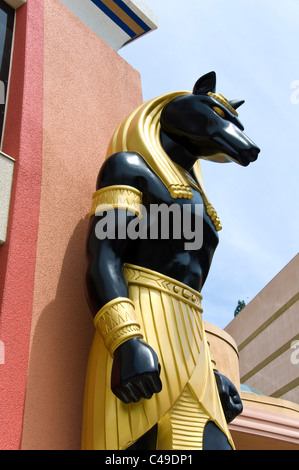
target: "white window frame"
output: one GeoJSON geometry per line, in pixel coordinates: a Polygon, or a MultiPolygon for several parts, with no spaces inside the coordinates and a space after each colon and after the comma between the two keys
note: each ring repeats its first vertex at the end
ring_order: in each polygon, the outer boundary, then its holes
{"type": "MultiPolygon", "coordinates": [[[[7,230],[10,206],[12,185],[13,181],[13,177],[15,160],[10,156],[2,152],[2,144],[5,125],[6,116],[7,108],[5,108],[4,118],[2,131],[0,147],[0,245],[4,244],[6,240],[7,236],[7,230]]],[[[11,7],[16,9],[22,6],[26,3],[26,0],[3,0],[11,7]]],[[[10,64],[10,68],[11,70],[12,57],[13,53],[14,35],[14,31],[13,33],[10,64]]],[[[8,87],[7,91],[6,102],[8,102],[9,91],[10,73],[9,71],[8,82],[8,87]]]]}

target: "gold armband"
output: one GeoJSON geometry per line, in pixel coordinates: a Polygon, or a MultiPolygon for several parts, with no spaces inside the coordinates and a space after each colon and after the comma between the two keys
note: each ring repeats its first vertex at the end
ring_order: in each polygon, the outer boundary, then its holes
{"type": "Polygon", "coordinates": [[[101,189],[94,193],[93,198],[92,207],[90,212],[90,216],[110,209],[125,209],[131,212],[140,218],[141,216],[142,193],[135,188],[129,186],[120,185],[116,186],[111,186],[101,189]]]}
{"type": "Polygon", "coordinates": [[[106,347],[112,357],[113,357],[115,351],[121,344],[134,337],[141,337],[143,336],[140,330],[140,326],[136,319],[134,302],[127,298],[116,298],[105,305],[97,314],[94,319],[94,324],[104,341],[106,347]]]}

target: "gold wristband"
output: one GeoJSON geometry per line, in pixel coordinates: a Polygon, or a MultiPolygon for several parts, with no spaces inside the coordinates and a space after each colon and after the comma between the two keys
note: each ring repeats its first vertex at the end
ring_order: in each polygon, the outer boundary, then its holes
{"type": "Polygon", "coordinates": [[[113,358],[115,350],[126,341],[134,337],[142,337],[139,324],[137,321],[135,314],[135,307],[133,302],[127,298],[116,298],[105,305],[97,314],[94,319],[94,324],[104,341],[106,347],[113,358]]]}

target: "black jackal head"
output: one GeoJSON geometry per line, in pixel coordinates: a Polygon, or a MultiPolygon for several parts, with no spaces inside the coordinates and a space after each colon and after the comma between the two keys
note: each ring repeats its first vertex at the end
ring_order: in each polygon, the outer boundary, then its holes
{"type": "Polygon", "coordinates": [[[257,159],[260,150],[244,133],[244,128],[238,118],[237,108],[242,105],[245,101],[229,101],[223,96],[216,93],[216,72],[210,72],[199,79],[194,86],[193,93],[176,98],[166,105],[161,116],[161,130],[178,144],[182,146],[196,158],[205,158],[216,161],[223,162],[233,160],[245,167],[257,159]]]}

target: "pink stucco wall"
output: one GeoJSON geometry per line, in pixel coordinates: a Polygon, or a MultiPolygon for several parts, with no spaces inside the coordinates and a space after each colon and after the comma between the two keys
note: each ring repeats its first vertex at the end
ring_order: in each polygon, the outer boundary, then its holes
{"type": "Polygon", "coordinates": [[[16,160],[7,241],[0,249],[0,338],[5,348],[5,363],[0,365],[0,449],[19,449],[21,441],[26,388],[31,321],[36,255],[36,246],[38,234],[40,193],[41,184],[42,140],[43,116],[42,112],[43,100],[43,12],[42,1],[31,0],[17,11],[16,20],[15,43],[7,117],[2,150],[16,160]]]}
{"type": "Polygon", "coordinates": [[[5,364],[0,366],[0,449],[80,449],[83,394],[86,365],[93,333],[92,319],[86,303],[84,291],[84,252],[89,210],[98,172],[105,155],[111,135],[122,118],[142,102],[140,75],[81,22],[58,0],[28,0],[26,5],[17,10],[15,45],[3,151],[16,159],[14,181],[7,242],[0,249],[0,293],[1,297],[0,339],[5,347],[5,364]]]}
{"type": "Polygon", "coordinates": [[[84,273],[85,242],[90,205],[98,171],[104,158],[111,135],[122,118],[142,102],[142,98],[139,74],[62,5],[59,0],[44,0],[44,69],[42,178],[31,334],[28,376],[23,430],[22,449],[80,449],[83,392],[87,359],[94,330],[91,315],[86,304],[83,279],[84,273]]]}

